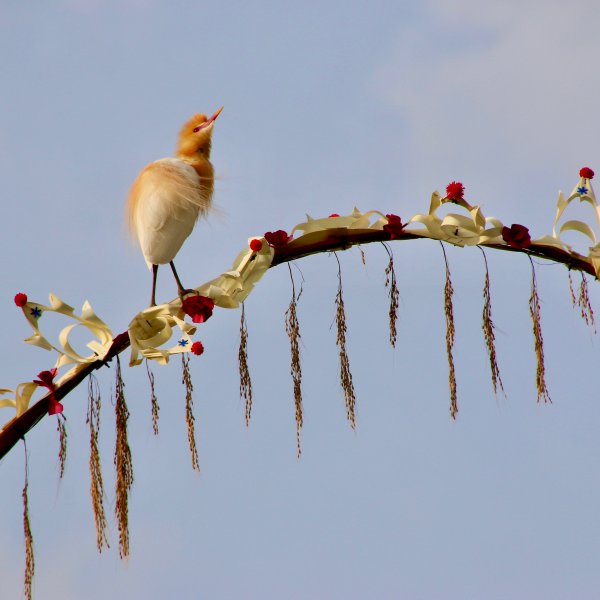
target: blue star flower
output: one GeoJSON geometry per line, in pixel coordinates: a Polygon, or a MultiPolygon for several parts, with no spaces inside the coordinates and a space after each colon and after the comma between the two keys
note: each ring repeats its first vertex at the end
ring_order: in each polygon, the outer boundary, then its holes
{"type": "Polygon", "coordinates": [[[582,186],[577,188],[577,193],[582,195],[586,195],[588,193],[588,189],[584,186],[582,186]]]}
{"type": "Polygon", "coordinates": [[[182,347],[183,347],[187,346],[188,342],[188,340],[182,339],[178,341],[178,345],[182,347]]]}
{"type": "Polygon", "coordinates": [[[32,308],[30,312],[30,313],[33,317],[37,319],[41,317],[42,313],[42,311],[39,307],[35,306],[37,307],[32,308]]]}

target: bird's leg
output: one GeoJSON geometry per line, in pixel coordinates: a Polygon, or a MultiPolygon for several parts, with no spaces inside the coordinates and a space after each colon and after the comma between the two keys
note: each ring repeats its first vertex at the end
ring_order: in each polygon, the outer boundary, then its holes
{"type": "Polygon", "coordinates": [[[197,292],[192,289],[188,289],[184,288],[180,280],[174,265],[174,261],[172,261],[169,263],[178,286],[178,293],[181,300],[186,294],[195,293],[197,292]]]}
{"type": "Polygon", "coordinates": [[[152,267],[153,277],[152,286],[151,301],[150,306],[154,306],[156,305],[155,298],[155,294],[157,278],[158,266],[157,264],[153,264],[152,267]]]}

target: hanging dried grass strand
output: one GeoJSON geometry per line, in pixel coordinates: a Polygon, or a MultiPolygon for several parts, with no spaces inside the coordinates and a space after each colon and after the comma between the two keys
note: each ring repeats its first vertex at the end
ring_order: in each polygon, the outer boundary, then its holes
{"type": "Polygon", "coordinates": [[[446,346],[449,370],[450,408],[451,419],[455,419],[458,412],[457,397],[457,387],[454,361],[452,352],[455,340],[455,327],[453,309],[453,294],[454,292],[451,279],[451,274],[447,257],[443,243],[440,243],[443,253],[445,264],[444,310],[446,321],[446,346]]]}
{"type": "Polygon", "coordinates": [[[151,411],[152,425],[154,436],[159,434],[158,420],[159,422],[159,412],[160,408],[158,402],[155,390],[155,380],[154,375],[150,369],[148,360],[146,358],[146,368],[150,386],[151,400],[151,411]]]}
{"type": "Polygon", "coordinates": [[[534,264],[530,256],[528,256],[531,266],[532,271],[531,294],[529,301],[529,308],[532,321],[537,365],[536,370],[536,385],[538,397],[538,403],[542,398],[545,403],[551,402],[551,400],[545,379],[545,367],[543,343],[541,324],[540,302],[538,293],[535,269],[534,264]]]}
{"type": "Polygon", "coordinates": [[[399,292],[397,287],[397,283],[394,264],[394,259],[392,250],[388,246],[388,245],[382,242],[383,245],[388,255],[388,264],[385,270],[385,277],[386,275],[385,285],[390,299],[389,312],[389,337],[391,346],[395,348],[397,339],[397,324],[399,300],[399,292]]]}
{"type": "Polygon", "coordinates": [[[366,266],[366,258],[365,253],[362,247],[359,244],[358,248],[360,253],[362,265],[365,266],[366,266]]]}
{"type": "Polygon", "coordinates": [[[21,438],[23,439],[25,457],[25,484],[22,492],[23,510],[23,524],[24,530],[25,552],[24,587],[24,595],[27,600],[32,600],[32,584],[35,571],[35,563],[33,545],[33,538],[30,525],[29,512],[28,489],[28,453],[25,438],[21,438]]]}
{"type": "Polygon", "coordinates": [[[182,384],[185,386],[186,394],[185,418],[187,427],[188,442],[191,456],[192,468],[200,473],[199,461],[195,433],[195,419],[193,411],[193,387],[189,365],[189,356],[182,352],[182,384]]]}
{"type": "Polygon", "coordinates": [[[300,337],[299,322],[297,316],[297,302],[301,294],[302,288],[296,296],[294,280],[289,263],[288,265],[289,272],[292,285],[292,298],[289,306],[285,314],[285,326],[286,332],[290,341],[291,359],[291,364],[290,371],[293,381],[296,429],[297,453],[298,459],[301,455],[301,432],[303,425],[303,412],[301,382],[302,376],[300,357],[300,337]]]}
{"type": "Polygon", "coordinates": [[[581,317],[590,328],[596,333],[595,320],[594,313],[591,305],[587,283],[587,279],[585,273],[581,272],[581,281],[577,297],[575,294],[571,273],[571,269],[568,270],[568,275],[570,295],[573,307],[579,307],[581,317]]]}
{"type": "Polygon", "coordinates": [[[127,422],[130,415],[126,403],[124,391],[124,383],[122,378],[119,357],[116,356],[116,384],[115,388],[116,440],[114,463],[116,470],[116,494],[115,511],[119,533],[119,554],[122,559],[129,555],[128,503],[129,495],[134,479],[131,452],[127,436],[127,422]]]}
{"type": "Polygon", "coordinates": [[[573,307],[575,307],[577,303],[577,299],[575,295],[572,278],[571,273],[571,269],[569,269],[568,272],[568,276],[569,286],[570,296],[572,303],[573,307]]]}
{"type": "Polygon", "coordinates": [[[245,423],[248,428],[251,419],[252,401],[252,386],[248,363],[248,351],[247,347],[248,341],[248,336],[247,325],[245,317],[245,305],[242,303],[241,317],[240,322],[240,344],[238,353],[238,357],[240,381],[240,398],[245,399],[245,423]]]}
{"type": "Polygon", "coordinates": [[[337,332],[336,343],[339,349],[340,365],[340,380],[345,399],[346,415],[352,429],[356,429],[356,419],[355,410],[356,400],[349,360],[346,347],[346,338],[347,328],[343,292],[341,269],[341,265],[337,253],[333,252],[338,264],[338,288],[335,300],[336,312],[336,322],[337,332]]]}
{"type": "Polygon", "coordinates": [[[487,258],[483,249],[479,247],[483,255],[485,267],[485,275],[483,293],[484,303],[482,317],[483,322],[482,327],[490,364],[492,382],[494,394],[497,394],[498,388],[505,394],[497,360],[495,345],[495,327],[492,318],[492,312],[490,288],[490,282],[487,258]]]}
{"type": "Polygon", "coordinates": [[[90,485],[90,492],[95,523],[97,542],[97,548],[100,553],[104,546],[109,547],[109,545],[106,533],[107,527],[107,522],[104,507],[104,490],[98,441],[100,425],[100,420],[101,398],[98,383],[94,376],[90,375],[88,382],[88,404],[86,422],[89,426],[90,430],[90,453],[89,464],[91,484],[90,485]]]}
{"type": "Polygon", "coordinates": [[[66,420],[61,414],[57,414],[57,431],[59,435],[59,478],[62,479],[64,475],[66,465],[67,455],[67,441],[68,435],[66,427],[66,420]]]}
{"type": "Polygon", "coordinates": [[[590,301],[587,280],[585,273],[581,272],[581,280],[577,302],[580,308],[580,313],[582,318],[589,327],[596,333],[595,320],[594,313],[590,301]]]}

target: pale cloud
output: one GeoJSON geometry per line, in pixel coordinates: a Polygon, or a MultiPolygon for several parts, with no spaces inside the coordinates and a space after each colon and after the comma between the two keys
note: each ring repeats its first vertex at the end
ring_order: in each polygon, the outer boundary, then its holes
{"type": "Polygon", "coordinates": [[[583,0],[570,3],[538,1],[495,1],[482,3],[472,0],[438,1],[429,4],[428,25],[417,34],[407,26],[400,31],[390,59],[377,70],[375,85],[383,102],[400,111],[410,129],[412,147],[428,156],[443,155],[453,149],[495,148],[497,152],[510,152],[517,160],[524,161],[533,156],[541,160],[563,152],[569,146],[594,159],[598,154],[598,141],[593,134],[598,128],[597,96],[600,91],[600,78],[594,64],[600,53],[600,40],[596,34],[600,19],[592,1],[583,0]]]}

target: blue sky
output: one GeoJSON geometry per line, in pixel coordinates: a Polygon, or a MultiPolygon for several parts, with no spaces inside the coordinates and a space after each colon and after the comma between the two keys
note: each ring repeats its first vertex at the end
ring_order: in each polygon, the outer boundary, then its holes
{"type": "MultiPolygon", "coordinates": [[[[366,247],[366,267],[355,250],[340,254],[349,327],[348,350],[357,393],[358,431],[348,428],[337,373],[333,304],[337,285],[335,259],[324,255],[298,261],[305,287],[298,309],[302,338],[304,414],[303,458],[296,460],[293,397],[283,316],[292,293],[286,267],[269,271],[246,302],[255,403],[251,427],[245,430],[237,371],[239,311],[218,311],[198,332],[207,352],[192,362],[201,475],[190,470],[179,363],[154,368],[161,411],[160,437],[152,436],[148,387],[144,368],[125,370],[135,479],[131,502],[131,558],[125,564],[118,559],[116,526],[111,518],[111,551],[97,555],[89,495],[84,385],[65,401],[70,447],[66,478],[57,485],[57,439],[54,419],[47,419],[29,435],[31,523],[36,541],[36,599],[74,598],[348,599],[589,599],[597,597],[600,496],[597,385],[598,342],[571,306],[565,268],[539,264],[537,268],[551,405],[536,404],[534,352],[528,310],[530,266],[525,257],[488,251],[500,367],[508,398],[493,397],[481,331],[483,264],[478,250],[447,248],[454,281],[457,336],[455,349],[460,413],[456,422],[449,420],[443,305],[444,264],[438,243],[419,241],[393,245],[401,297],[398,349],[389,348],[384,284],[385,252],[380,246],[366,247]]],[[[56,357],[20,342],[30,334],[11,300],[19,290],[44,303],[51,291],[78,309],[86,298],[117,334],[147,302],[151,275],[123,229],[123,203],[135,175],[146,163],[172,153],[179,125],[193,113],[226,106],[215,127],[213,160],[218,176],[215,199],[221,212],[198,227],[177,258],[185,285],[197,285],[226,270],[249,237],[280,228],[289,230],[305,217],[374,209],[407,217],[428,209],[430,193],[456,179],[467,185],[467,199],[507,223],[524,223],[536,237],[551,232],[558,188],[570,192],[582,165],[598,169],[599,15],[594,2],[493,1],[208,3],[137,0],[114,2],[60,0],[51,4],[4,2],[0,8],[0,170],[4,211],[1,315],[4,325],[0,387],[13,387],[52,366],[56,357]]],[[[18,599],[22,586],[23,549],[20,496],[23,483],[23,451],[19,446],[0,464],[0,597],[18,599]]],[[[109,514],[113,507],[113,372],[100,373],[103,404],[101,442],[109,514]]],[[[170,299],[176,291],[167,273],[161,273],[158,298],[170,299]]],[[[590,281],[593,306],[599,294],[590,281]]]]}

